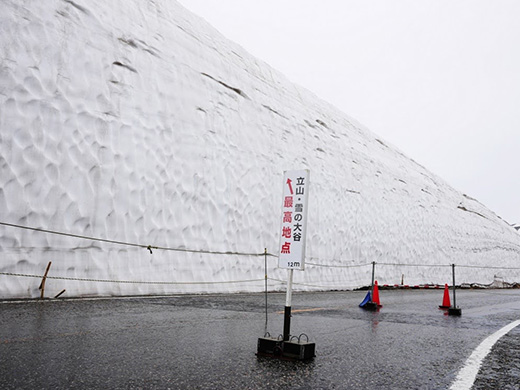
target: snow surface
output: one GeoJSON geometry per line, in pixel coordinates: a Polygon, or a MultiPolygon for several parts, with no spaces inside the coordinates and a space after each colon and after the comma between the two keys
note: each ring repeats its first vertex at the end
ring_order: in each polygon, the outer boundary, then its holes
{"type": "MultiPolygon", "coordinates": [[[[294,274],[294,289],[305,290],[354,288],[370,283],[371,261],[377,261],[376,276],[380,284],[408,283],[449,283],[452,279],[449,264],[483,266],[520,267],[520,237],[514,229],[473,198],[461,194],[342,112],[300,87],[219,34],[214,28],[173,1],[115,0],[111,1],[61,0],[35,1],[3,0],[0,6],[0,222],[144,245],[215,252],[278,253],[283,170],[311,169],[306,270],[294,274]],[[380,263],[417,264],[430,267],[385,265],[380,263]]],[[[264,256],[234,255],[141,248],[62,236],[0,225],[0,298],[38,297],[40,279],[6,274],[42,275],[51,260],[50,277],[159,283],[125,283],[47,279],[45,296],[52,296],[66,288],[66,296],[262,291],[264,287],[264,256]]],[[[518,270],[457,268],[457,283],[470,282],[489,283],[497,273],[508,282],[520,279],[518,270]]],[[[282,289],[287,271],[277,268],[277,258],[268,256],[269,289],[282,289]]]]}

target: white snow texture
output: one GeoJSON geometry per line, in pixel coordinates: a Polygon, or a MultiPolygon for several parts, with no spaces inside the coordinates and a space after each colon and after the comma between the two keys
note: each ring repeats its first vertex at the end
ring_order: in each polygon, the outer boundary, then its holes
{"type": "MultiPolygon", "coordinates": [[[[374,260],[379,284],[409,283],[451,283],[451,265],[519,267],[520,237],[514,229],[477,201],[457,191],[343,113],[306,90],[295,85],[265,63],[253,57],[173,0],[98,0],[4,0],[0,4],[0,223],[0,298],[35,298],[48,261],[52,261],[45,289],[47,298],[66,288],[64,296],[121,295],[260,291],[264,290],[264,256],[246,254],[278,253],[283,170],[310,169],[306,270],[294,274],[295,290],[349,289],[369,284],[374,260]],[[147,246],[195,250],[190,252],[130,246],[17,228],[6,223],[147,246]],[[243,252],[239,255],[204,252],[243,252]]],[[[507,281],[518,280],[519,271],[459,267],[456,281],[490,283],[497,272],[507,281]]],[[[276,256],[267,257],[270,290],[283,290],[287,270],[278,268],[276,256]]]]}

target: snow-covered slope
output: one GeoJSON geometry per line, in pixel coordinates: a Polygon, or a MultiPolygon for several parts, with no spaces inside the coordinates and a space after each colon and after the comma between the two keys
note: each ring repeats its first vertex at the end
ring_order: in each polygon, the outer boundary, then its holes
{"type": "MultiPolygon", "coordinates": [[[[379,262],[375,272],[380,284],[400,282],[403,273],[406,283],[434,282],[443,283],[451,281],[451,269],[434,265],[520,266],[520,235],[477,201],[458,192],[342,112],[303,89],[219,34],[216,30],[172,0],[154,1],[122,0],[105,1],[67,0],[30,1],[8,0],[0,2],[0,223],[0,298],[37,297],[40,280],[29,275],[42,275],[49,261],[53,262],[48,276],[63,278],[46,280],[46,296],[51,296],[66,288],[66,296],[239,291],[261,291],[264,287],[264,257],[254,253],[278,253],[283,170],[311,169],[306,271],[295,273],[295,289],[352,288],[370,283],[371,261],[379,262]],[[90,240],[12,227],[6,223],[165,249],[156,249],[90,240]],[[432,265],[412,268],[409,264],[432,265]]],[[[491,282],[498,270],[459,268],[457,282],[491,282]]],[[[268,256],[269,289],[280,289],[287,272],[277,268],[277,258],[268,256]]],[[[518,278],[518,270],[502,275],[506,281],[518,278]]]]}

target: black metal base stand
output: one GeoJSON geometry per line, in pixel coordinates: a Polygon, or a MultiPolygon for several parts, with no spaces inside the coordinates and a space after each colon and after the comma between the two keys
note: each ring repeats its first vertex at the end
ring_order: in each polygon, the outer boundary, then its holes
{"type": "Polygon", "coordinates": [[[278,339],[267,337],[259,338],[258,341],[257,356],[261,356],[275,358],[285,360],[308,360],[315,357],[315,343],[302,342],[295,336],[293,336],[294,341],[285,341],[278,339]]]}
{"type": "Polygon", "coordinates": [[[448,310],[448,315],[461,316],[461,309],[457,307],[450,307],[448,310]]]}

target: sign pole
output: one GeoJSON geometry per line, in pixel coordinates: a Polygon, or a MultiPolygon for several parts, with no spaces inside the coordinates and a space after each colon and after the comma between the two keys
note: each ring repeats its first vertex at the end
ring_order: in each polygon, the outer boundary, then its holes
{"type": "Polygon", "coordinates": [[[455,264],[452,264],[452,268],[453,284],[453,307],[455,308],[457,307],[456,302],[456,290],[455,273],[455,264]]]}
{"type": "Polygon", "coordinates": [[[291,310],[292,302],[292,292],[293,274],[294,270],[289,268],[288,273],[288,279],[286,297],[286,301],[284,315],[284,322],[283,341],[289,341],[290,333],[291,310]]]}
{"type": "Polygon", "coordinates": [[[376,264],[374,260],[372,263],[372,272],[371,287],[371,291],[373,297],[374,282],[375,276],[375,264],[376,264]]]}
{"type": "Polygon", "coordinates": [[[267,248],[264,248],[264,261],[265,281],[265,327],[264,334],[268,333],[267,332],[268,320],[268,296],[267,298],[268,290],[268,281],[267,260],[267,248]]]}
{"type": "Polygon", "coordinates": [[[453,306],[448,309],[448,315],[453,315],[460,316],[461,314],[461,309],[456,306],[456,295],[455,270],[455,264],[452,264],[453,287],[453,306]]]}

